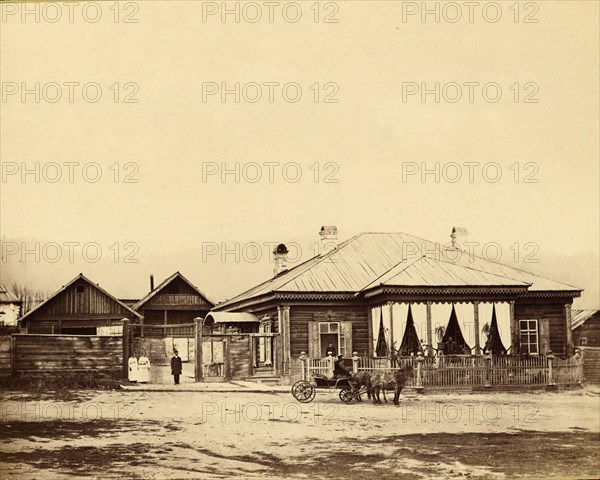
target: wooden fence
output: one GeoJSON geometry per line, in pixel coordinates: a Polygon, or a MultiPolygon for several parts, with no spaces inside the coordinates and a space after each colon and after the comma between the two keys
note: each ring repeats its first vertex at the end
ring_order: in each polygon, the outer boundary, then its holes
{"type": "MultiPolygon", "coordinates": [[[[529,385],[536,386],[577,385],[583,383],[583,361],[579,355],[566,359],[559,359],[551,355],[531,357],[509,356],[490,356],[448,355],[444,356],[424,357],[420,356],[391,358],[354,357],[346,360],[354,373],[365,372],[390,372],[407,365],[414,367],[414,376],[408,381],[407,386],[419,389],[427,388],[462,387],[521,386],[529,385]]],[[[309,378],[313,375],[318,374],[333,378],[333,358],[315,359],[300,356],[300,372],[303,378],[309,378]]]]}
{"type": "Polygon", "coordinates": [[[105,378],[118,379],[122,378],[123,352],[123,342],[121,336],[90,336],[35,334],[18,334],[13,336],[13,374],[17,375],[84,374],[90,374],[97,378],[105,378]]]}
{"type": "Polygon", "coordinates": [[[0,339],[0,378],[5,378],[10,376],[12,371],[12,340],[11,336],[2,336],[0,339]]]}

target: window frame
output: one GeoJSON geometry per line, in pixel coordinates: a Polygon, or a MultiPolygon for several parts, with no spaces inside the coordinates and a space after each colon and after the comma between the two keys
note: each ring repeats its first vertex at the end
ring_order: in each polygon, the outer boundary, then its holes
{"type": "Polygon", "coordinates": [[[519,341],[520,351],[529,355],[536,356],[540,356],[540,331],[539,333],[540,322],[536,319],[519,319],[519,341]],[[535,346],[535,352],[532,352],[532,346],[535,346]],[[531,322],[534,322],[534,327],[531,326],[531,322]],[[526,342],[523,341],[523,337],[526,337],[526,342]]]}

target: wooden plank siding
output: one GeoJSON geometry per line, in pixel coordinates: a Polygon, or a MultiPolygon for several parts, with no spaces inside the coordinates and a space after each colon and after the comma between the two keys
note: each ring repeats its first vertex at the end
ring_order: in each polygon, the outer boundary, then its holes
{"type": "Polygon", "coordinates": [[[12,367],[12,352],[11,345],[12,341],[10,336],[0,337],[0,378],[4,377],[8,377],[11,375],[12,367]]]}
{"type": "Polygon", "coordinates": [[[120,325],[123,318],[127,318],[131,320],[138,319],[134,313],[84,277],[80,276],[75,279],[61,291],[24,317],[22,321],[27,333],[38,334],[60,334],[63,327],[69,328],[88,327],[102,327],[114,325],[120,325]]]}
{"type": "Polygon", "coordinates": [[[573,340],[575,347],[582,346],[581,338],[585,338],[585,346],[596,347],[600,347],[600,312],[598,312],[581,325],[573,330],[573,340]]]}
{"type": "Polygon", "coordinates": [[[229,350],[230,374],[232,379],[244,379],[251,376],[251,366],[250,343],[250,338],[245,335],[241,336],[232,336],[228,338],[229,342],[229,350]]]}
{"type": "Polygon", "coordinates": [[[118,379],[122,374],[122,361],[123,353],[122,336],[111,337],[62,335],[27,335],[15,335],[14,361],[16,374],[57,374],[86,373],[118,379]]]}
{"type": "Polygon", "coordinates": [[[368,351],[368,338],[367,307],[358,305],[356,306],[335,306],[329,307],[307,306],[292,306],[290,310],[290,332],[291,354],[292,358],[297,358],[302,351],[309,352],[309,322],[316,322],[327,321],[336,322],[352,322],[352,342],[351,351],[357,351],[361,354],[368,351]]]}
{"type": "MultiPolygon", "coordinates": [[[[538,319],[538,330],[541,320],[548,320],[549,340],[549,348],[555,354],[561,356],[566,356],[566,346],[565,313],[564,302],[558,303],[549,303],[547,299],[535,301],[528,299],[526,304],[524,300],[515,302],[515,320],[528,319],[538,319]]],[[[540,338],[540,348],[543,353],[544,347],[542,344],[543,340],[540,338]]]]}

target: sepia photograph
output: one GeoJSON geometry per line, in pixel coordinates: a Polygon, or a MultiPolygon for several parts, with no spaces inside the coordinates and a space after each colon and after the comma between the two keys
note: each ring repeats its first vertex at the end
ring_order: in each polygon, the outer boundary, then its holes
{"type": "Polygon", "coordinates": [[[600,478],[600,0],[294,0],[166,0],[0,1],[0,476],[3,480],[148,479],[210,479],[568,480],[600,478]]]}

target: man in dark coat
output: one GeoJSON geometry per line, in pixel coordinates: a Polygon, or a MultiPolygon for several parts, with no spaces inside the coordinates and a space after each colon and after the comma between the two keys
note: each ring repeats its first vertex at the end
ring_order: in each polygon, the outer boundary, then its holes
{"type": "Polygon", "coordinates": [[[344,377],[351,376],[352,374],[346,367],[343,361],[342,355],[340,353],[334,363],[334,377],[338,378],[339,377],[344,377]]]}
{"type": "Polygon", "coordinates": [[[179,384],[180,374],[181,376],[182,370],[182,361],[180,357],[178,355],[178,351],[174,349],[174,355],[171,359],[171,373],[174,377],[174,382],[176,385],[179,384]]]}

